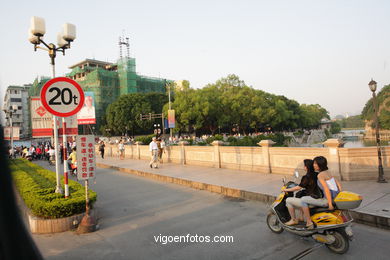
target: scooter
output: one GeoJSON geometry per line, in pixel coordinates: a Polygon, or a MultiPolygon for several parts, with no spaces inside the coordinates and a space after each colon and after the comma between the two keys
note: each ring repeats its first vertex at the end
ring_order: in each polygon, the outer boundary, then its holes
{"type": "MultiPolygon", "coordinates": [[[[326,245],[326,247],[335,253],[339,254],[343,254],[347,252],[349,248],[349,241],[352,240],[353,234],[351,226],[353,219],[349,211],[349,209],[357,208],[361,203],[362,197],[355,193],[344,191],[340,192],[334,200],[334,210],[329,210],[329,208],[314,207],[310,209],[311,219],[315,225],[315,228],[310,230],[306,228],[305,223],[301,223],[293,226],[289,226],[284,224],[291,219],[290,215],[286,206],[286,198],[294,196],[294,192],[284,192],[284,188],[292,188],[298,184],[290,180],[287,184],[285,178],[283,178],[283,186],[282,191],[271,206],[271,210],[267,216],[266,222],[271,231],[278,234],[283,232],[285,230],[303,237],[312,237],[315,241],[326,245]]],[[[296,171],[295,178],[300,177],[296,171]]]]}
{"type": "Polygon", "coordinates": [[[77,176],[77,165],[76,164],[70,163],[70,169],[71,175],[76,176],[77,176]]]}

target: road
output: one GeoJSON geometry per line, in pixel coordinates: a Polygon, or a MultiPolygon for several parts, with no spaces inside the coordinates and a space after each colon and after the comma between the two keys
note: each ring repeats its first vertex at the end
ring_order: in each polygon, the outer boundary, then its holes
{"type": "Polygon", "coordinates": [[[301,259],[330,259],[336,257],[340,259],[389,259],[390,231],[378,229],[354,223],[355,240],[351,242],[349,252],[342,256],[335,255],[326,248],[307,238],[301,238],[287,232],[276,234],[270,232],[265,222],[268,207],[263,203],[230,198],[173,184],[159,182],[108,169],[98,169],[96,183],[91,187],[98,193],[99,230],[91,234],[78,235],[73,232],[66,232],[57,234],[33,236],[45,259],[116,259],[271,259],[289,259],[309,249],[309,253],[301,259]],[[194,240],[196,236],[233,236],[233,242],[228,243],[184,242],[184,237],[182,242],[162,243],[156,242],[155,238],[167,236],[187,236],[188,233],[194,240]]]}

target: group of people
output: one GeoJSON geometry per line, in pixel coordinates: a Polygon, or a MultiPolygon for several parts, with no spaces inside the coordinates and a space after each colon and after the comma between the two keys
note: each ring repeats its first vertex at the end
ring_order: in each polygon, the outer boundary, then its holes
{"type": "Polygon", "coordinates": [[[326,158],[322,156],[318,156],[312,160],[308,159],[304,160],[304,166],[307,174],[303,176],[299,185],[291,188],[284,189],[284,192],[289,192],[300,191],[295,194],[295,197],[290,197],[286,199],[286,203],[291,219],[284,224],[289,225],[297,225],[301,219],[306,221],[306,228],[310,230],[315,228],[310,216],[310,207],[314,206],[323,207],[328,207],[330,211],[334,209],[333,202],[334,199],[342,189],[340,183],[332,175],[328,170],[327,162],[326,158]],[[295,209],[300,209],[304,218],[297,218],[296,215],[295,209]]]}
{"type": "Polygon", "coordinates": [[[49,160],[50,156],[55,154],[54,153],[54,148],[49,144],[40,144],[36,145],[31,145],[30,147],[24,146],[23,145],[19,147],[9,147],[9,158],[15,158],[18,156],[22,157],[20,158],[25,158],[29,160],[45,160],[43,159],[49,160]]]}
{"type": "Polygon", "coordinates": [[[150,166],[150,168],[158,168],[158,164],[160,163],[161,164],[163,163],[162,156],[165,151],[166,144],[164,139],[160,138],[153,137],[152,140],[152,141],[149,145],[149,150],[151,153],[151,160],[149,164],[150,166]]]}

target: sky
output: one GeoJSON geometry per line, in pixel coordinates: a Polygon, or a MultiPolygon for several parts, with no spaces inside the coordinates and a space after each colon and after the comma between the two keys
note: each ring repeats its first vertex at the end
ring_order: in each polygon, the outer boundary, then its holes
{"type": "Polygon", "coordinates": [[[75,23],[78,36],[64,57],[60,53],[56,59],[56,75],[61,76],[70,71],[68,67],[87,58],[115,62],[119,56],[118,38],[122,35],[130,38],[130,56],[137,58],[137,70],[140,74],[177,80],[185,79],[190,81],[191,87],[200,88],[230,74],[236,74],[250,86],[306,104],[319,104],[328,110],[332,117],[341,114],[359,114],[371,95],[367,84],[372,78],[377,81],[379,89],[390,82],[390,36],[389,23],[390,1],[370,0],[361,1],[357,0],[267,0],[196,0],[132,1],[68,0],[64,2],[42,1],[14,1],[0,2],[0,106],[7,86],[31,83],[38,76],[51,76],[49,55],[41,50],[34,52],[32,44],[27,40],[31,16],[40,16],[46,20],[45,41],[56,43],[56,37],[65,22],[75,23]]]}

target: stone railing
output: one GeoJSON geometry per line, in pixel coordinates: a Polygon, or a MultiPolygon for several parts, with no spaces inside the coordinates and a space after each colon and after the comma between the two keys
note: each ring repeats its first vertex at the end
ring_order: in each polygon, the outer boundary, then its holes
{"type": "MultiPolygon", "coordinates": [[[[323,156],[327,158],[329,169],[333,175],[342,180],[373,180],[377,178],[378,174],[378,160],[376,147],[354,148],[341,148],[342,142],[337,139],[328,139],[324,144],[326,148],[288,147],[271,147],[275,143],[267,139],[259,142],[259,147],[245,147],[223,146],[223,142],[219,141],[214,141],[211,146],[190,146],[185,142],[181,142],[176,146],[171,146],[167,147],[163,157],[164,162],[176,163],[186,165],[196,165],[209,167],[233,169],[258,172],[262,173],[285,174],[292,174],[296,169],[302,174],[304,173],[303,164],[303,159],[312,159],[317,156],[323,156]]],[[[148,145],[141,145],[139,142],[132,145],[125,145],[125,158],[146,160],[150,160],[150,153],[148,145]]],[[[383,165],[386,178],[390,178],[390,147],[382,147],[383,165]]],[[[106,145],[105,156],[119,157],[117,145],[106,145]]],[[[98,153],[98,148],[96,145],[96,150],[98,153]]]]}

